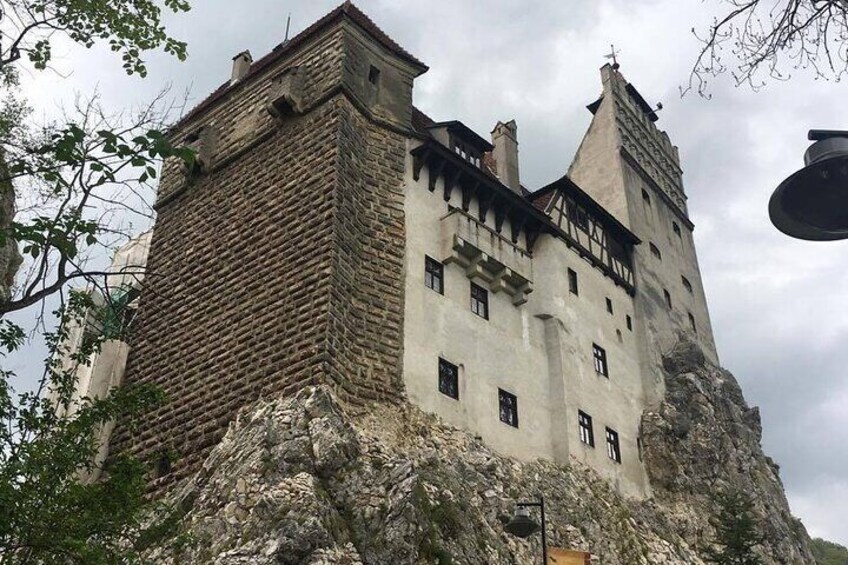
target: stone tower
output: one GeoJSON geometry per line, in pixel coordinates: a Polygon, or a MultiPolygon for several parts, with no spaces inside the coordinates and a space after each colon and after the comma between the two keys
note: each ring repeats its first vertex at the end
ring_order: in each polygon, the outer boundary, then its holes
{"type": "Polygon", "coordinates": [[[643,243],[635,247],[633,260],[636,279],[635,316],[641,331],[637,332],[642,348],[641,362],[647,403],[651,405],[659,401],[662,394],[661,353],[668,352],[680,333],[686,333],[695,338],[712,362],[718,362],[715,345],[693,239],[693,224],[689,219],[678,150],[671,142],[668,135],[657,127],[658,114],[614,66],[607,64],[601,70],[603,89],[601,97],[587,107],[594,116],[569,170],[569,176],[634,233],[643,243]]]}
{"type": "Polygon", "coordinates": [[[427,67],[401,48],[353,5],[347,2],[257,62],[245,52],[234,59],[233,77],[171,129],[171,139],[194,145],[198,159],[191,171],[170,162],[164,170],[156,206],[158,212],[148,266],[150,275],[140,306],[138,327],[126,373],[127,383],[153,382],[170,397],[143,428],[132,434],[120,426],[113,447],[159,462],[163,475],[154,487],[188,476],[220,439],[239,408],[262,396],[295,391],[309,384],[328,383],[352,406],[400,398],[403,312],[404,209],[402,188],[408,137],[412,135],[412,80],[427,67]]]}

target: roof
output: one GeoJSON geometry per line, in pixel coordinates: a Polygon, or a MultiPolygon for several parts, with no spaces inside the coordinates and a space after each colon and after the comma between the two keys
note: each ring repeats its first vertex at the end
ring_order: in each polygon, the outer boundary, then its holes
{"type": "Polygon", "coordinates": [[[464,140],[478,149],[482,152],[492,151],[494,147],[490,142],[485,139],[461,122],[457,120],[443,122],[433,123],[426,129],[445,128],[452,133],[456,132],[464,140]]]}
{"type": "MultiPolygon", "coordinates": [[[[422,73],[428,71],[429,67],[405,50],[384,32],[363,12],[350,1],[346,1],[289,40],[279,44],[269,53],[257,61],[253,62],[247,74],[239,83],[263,71],[277,61],[284,55],[289,54],[312,38],[319,32],[340,20],[346,18],[354,23],[389,51],[418,69],[422,73]]],[[[178,121],[177,126],[197,116],[221,98],[231,87],[230,81],[226,81],[178,121]]]]}
{"type": "Polygon", "coordinates": [[[607,228],[620,239],[631,244],[640,244],[641,240],[571,179],[566,175],[535,192],[528,197],[537,208],[543,201],[546,206],[555,190],[560,190],[572,196],[607,228]]]}

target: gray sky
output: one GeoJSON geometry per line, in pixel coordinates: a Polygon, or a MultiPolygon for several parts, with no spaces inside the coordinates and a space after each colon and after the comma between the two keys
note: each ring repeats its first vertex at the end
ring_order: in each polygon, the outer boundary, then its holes
{"type": "MultiPolygon", "coordinates": [[[[791,240],[773,229],[767,218],[767,201],[777,184],[801,165],[807,128],[848,129],[847,85],[817,81],[800,72],[788,82],[773,82],[759,92],[733,87],[728,77],[714,83],[712,100],[679,96],[678,86],[686,80],[698,47],[690,28],[704,28],[718,2],[693,0],[427,0],[359,0],[358,5],[393,38],[432,68],[416,81],[415,104],[437,120],[459,119],[486,137],[497,120],[518,120],[523,184],[538,189],[565,172],[591,117],[584,107],[600,93],[599,69],[612,42],[621,50],[622,71],[650,103],[664,102],[659,124],[680,148],[703,277],[722,363],[739,378],[749,403],[762,407],[765,451],[779,463],[792,509],[813,534],[848,544],[848,384],[843,367],[848,366],[848,242],[810,243],[791,240]]],[[[87,93],[98,87],[106,103],[117,108],[149,100],[165,83],[173,83],[175,93],[189,87],[195,103],[229,77],[232,55],[249,48],[256,59],[282,40],[288,12],[292,12],[294,34],[334,7],[341,0],[256,0],[238,3],[221,0],[195,0],[196,10],[169,20],[171,33],[189,42],[189,60],[182,64],[159,54],[149,58],[150,76],[144,80],[124,76],[118,58],[101,49],[87,50],[57,44],[55,66],[67,79],[50,73],[27,76],[24,85],[35,106],[48,116],[75,91],[87,93]]]]}

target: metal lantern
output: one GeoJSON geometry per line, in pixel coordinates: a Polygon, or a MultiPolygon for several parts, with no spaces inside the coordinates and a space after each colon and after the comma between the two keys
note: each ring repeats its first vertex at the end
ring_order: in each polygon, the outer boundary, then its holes
{"type": "Polygon", "coordinates": [[[520,505],[516,507],[515,514],[507,525],[504,527],[507,532],[519,538],[526,538],[540,529],[540,525],[530,518],[529,509],[526,505],[520,505]]]}
{"type": "Polygon", "coordinates": [[[811,130],[807,138],[815,142],[807,150],[804,157],[806,166],[783,181],[774,192],[769,203],[769,213],[772,223],[782,232],[797,239],[824,241],[848,238],[848,131],[811,130]]]}

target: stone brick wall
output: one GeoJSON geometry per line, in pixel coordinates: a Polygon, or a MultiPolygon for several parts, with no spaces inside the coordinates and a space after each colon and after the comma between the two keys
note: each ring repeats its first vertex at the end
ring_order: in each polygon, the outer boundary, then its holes
{"type": "Polygon", "coordinates": [[[158,490],[196,470],[240,408],[263,396],[288,395],[309,384],[330,383],[351,406],[364,407],[369,401],[398,399],[402,393],[403,264],[404,228],[402,188],[406,139],[399,127],[379,121],[342,79],[342,68],[369,67],[368,63],[341,62],[353,56],[343,45],[354,31],[344,20],[292,55],[237,86],[213,107],[183,124],[175,137],[207,124],[216,129],[216,150],[211,165],[188,183],[176,165],[164,171],[137,334],[127,368],[127,382],[153,382],[168,394],[168,401],[149,416],[147,425],[133,431],[120,424],[112,446],[154,462],[163,451],[177,455],[170,472],[153,483],[158,490]],[[296,63],[306,69],[305,115],[274,121],[266,111],[269,77],[296,63]]]}

